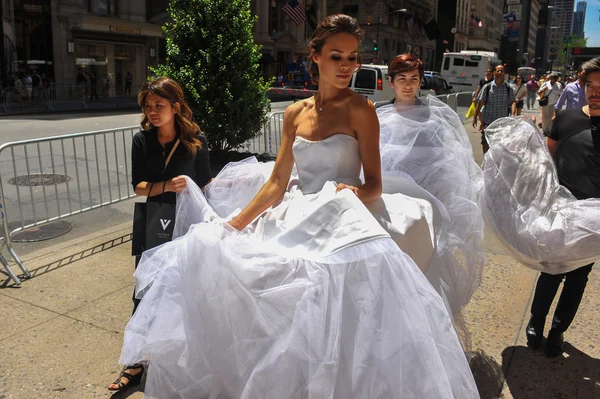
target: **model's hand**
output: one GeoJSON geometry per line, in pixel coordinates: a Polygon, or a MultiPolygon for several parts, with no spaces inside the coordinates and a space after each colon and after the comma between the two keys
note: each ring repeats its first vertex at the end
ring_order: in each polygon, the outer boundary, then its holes
{"type": "Polygon", "coordinates": [[[187,185],[186,177],[184,175],[180,175],[173,178],[168,181],[166,187],[165,186],[165,191],[170,191],[174,192],[179,193],[184,190],[187,185]]]}
{"type": "Polygon", "coordinates": [[[358,187],[348,185],[341,183],[339,184],[338,184],[336,189],[336,193],[339,192],[344,189],[348,189],[352,191],[357,197],[358,195],[358,187]]]}
{"type": "Polygon", "coordinates": [[[236,230],[239,231],[243,230],[244,226],[240,225],[240,224],[237,220],[237,218],[234,218],[227,223],[236,230]]]}
{"type": "Polygon", "coordinates": [[[473,119],[472,126],[475,128],[477,125],[477,117],[474,117],[473,119]]]}

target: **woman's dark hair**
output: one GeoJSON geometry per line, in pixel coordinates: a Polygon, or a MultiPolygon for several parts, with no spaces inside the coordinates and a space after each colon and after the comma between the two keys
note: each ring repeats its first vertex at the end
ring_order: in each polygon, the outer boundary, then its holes
{"type": "Polygon", "coordinates": [[[591,73],[600,72],[600,57],[596,57],[584,63],[581,68],[586,75],[588,75],[591,73]]]}
{"type": "Polygon", "coordinates": [[[175,127],[181,141],[191,155],[195,157],[197,150],[203,145],[196,137],[201,131],[199,127],[193,120],[193,114],[190,108],[185,101],[183,91],[181,87],[175,80],[165,77],[145,82],[138,93],[138,103],[144,113],[142,117],[141,125],[144,130],[148,130],[153,127],[146,114],[145,107],[147,95],[150,93],[163,98],[169,102],[177,111],[175,115],[175,127]],[[179,108],[176,107],[179,102],[179,108]]]}
{"type": "MultiPolygon", "coordinates": [[[[315,50],[313,53],[320,54],[327,38],[332,35],[340,33],[346,33],[354,36],[360,45],[364,37],[364,32],[360,27],[358,22],[355,18],[342,14],[335,14],[327,17],[320,22],[316,28],[309,44],[309,49],[315,50]]],[[[312,56],[309,57],[308,68],[309,73],[313,82],[318,83],[319,74],[318,65],[313,61],[312,56]]],[[[358,62],[360,65],[360,52],[358,58],[358,62]]]]}
{"type": "Polygon", "coordinates": [[[524,77],[522,75],[518,75],[515,77],[515,81],[519,78],[521,78],[522,81],[525,81],[524,77]]]}
{"type": "Polygon", "coordinates": [[[413,55],[409,53],[404,53],[406,54],[401,54],[392,59],[388,65],[388,74],[392,82],[398,74],[416,70],[418,70],[421,81],[423,80],[424,76],[424,66],[421,60],[413,55]]]}

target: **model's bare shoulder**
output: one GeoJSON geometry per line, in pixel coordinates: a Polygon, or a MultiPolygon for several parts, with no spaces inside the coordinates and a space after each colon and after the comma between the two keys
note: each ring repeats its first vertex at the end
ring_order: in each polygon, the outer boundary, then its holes
{"type": "Polygon", "coordinates": [[[359,118],[364,117],[365,114],[370,114],[375,112],[375,107],[373,102],[366,97],[357,93],[350,98],[348,105],[351,111],[351,115],[359,118]]]}
{"type": "Polygon", "coordinates": [[[306,100],[301,100],[289,105],[285,110],[284,117],[285,118],[295,118],[301,113],[306,110],[309,105],[306,100]]]}
{"type": "Polygon", "coordinates": [[[354,92],[353,91],[349,99],[349,106],[350,106],[355,110],[363,109],[366,110],[370,109],[374,109],[374,103],[366,97],[364,95],[354,92]]]}

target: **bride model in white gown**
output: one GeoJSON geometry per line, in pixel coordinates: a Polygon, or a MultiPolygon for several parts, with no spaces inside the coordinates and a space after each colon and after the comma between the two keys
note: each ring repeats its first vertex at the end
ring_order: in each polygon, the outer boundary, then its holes
{"type": "Polygon", "coordinates": [[[191,184],[177,199],[176,240],[145,253],[136,273],[141,303],[126,329],[121,363],[149,362],[145,394],[153,398],[344,398],[478,398],[476,386],[444,303],[413,260],[427,264],[432,255],[436,222],[441,217],[438,205],[409,179],[390,178],[388,186],[398,192],[381,194],[377,119],[371,103],[346,88],[354,67],[361,34],[355,18],[335,14],[320,23],[311,42],[313,59],[318,65],[320,89],[316,97],[292,105],[286,112],[282,145],[274,168],[252,160],[228,165],[206,189],[206,196],[191,184]],[[290,176],[295,162],[298,176],[290,176]],[[261,187],[270,168],[273,173],[261,187]],[[359,179],[362,166],[366,182],[359,179]]]}

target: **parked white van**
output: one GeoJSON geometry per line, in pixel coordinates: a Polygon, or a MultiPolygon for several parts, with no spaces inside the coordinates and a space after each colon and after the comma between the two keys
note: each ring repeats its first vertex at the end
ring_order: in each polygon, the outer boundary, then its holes
{"type": "MultiPolygon", "coordinates": [[[[385,101],[389,101],[393,99],[395,95],[394,91],[390,86],[388,80],[388,69],[387,65],[362,64],[359,70],[354,72],[352,79],[350,81],[349,86],[352,90],[365,96],[375,103],[385,101]]],[[[432,90],[419,90],[419,97],[429,94],[436,95],[432,90]]]]}
{"type": "Polygon", "coordinates": [[[484,78],[486,70],[502,64],[496,53],[485,51],[463,50],[458,53],[444,53],[442,65],[441,75],[453,88],[455,92],[475,91],[479,84],[480,80],[484,78]]]}

